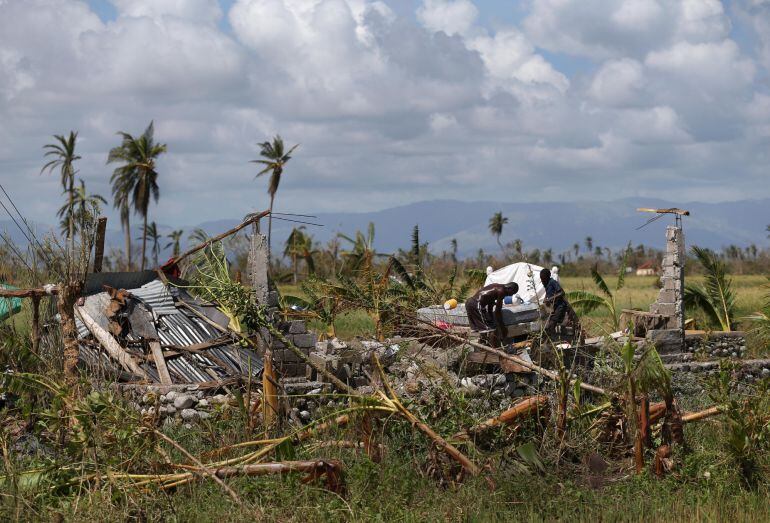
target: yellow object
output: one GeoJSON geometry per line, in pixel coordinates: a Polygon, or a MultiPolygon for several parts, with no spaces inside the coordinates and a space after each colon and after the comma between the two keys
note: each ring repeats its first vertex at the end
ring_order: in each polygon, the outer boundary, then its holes
{"type": "Polygon", "coordinates": [[[444,303],[444,309],[447,310],[451,310],[456,308],[458,304],[457,300],[453,298],[448,300],[444,303]]]}

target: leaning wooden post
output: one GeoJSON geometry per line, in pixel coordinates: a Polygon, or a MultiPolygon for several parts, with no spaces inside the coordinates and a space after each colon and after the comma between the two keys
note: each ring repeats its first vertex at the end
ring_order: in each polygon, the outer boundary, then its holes
{"type": "Polygon", "coordinates": [[[102,270],[105,242],[107,217],[99,217],[97,224],[95,238],[93,273],[100,273],[102,270]]]}
{"type": "Polygon", "coordinates": [[[32,326],[31,335],[32,351],[35,355],[39,355],[40,335],[40,316],[39,312],[40,296],[33,294],[31,298],[32,308],[32,326]]]}

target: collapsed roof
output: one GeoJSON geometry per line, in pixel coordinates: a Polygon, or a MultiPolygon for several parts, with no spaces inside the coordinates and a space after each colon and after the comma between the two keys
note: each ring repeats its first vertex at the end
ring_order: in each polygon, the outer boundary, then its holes
{"type": "Polygon", "coordinates": [[[254,350],[244,347],[228,326],[229,318],[216,308],[216,304],[203,302],[192,297],[185,289],[185,282],[177,280],[170,283],[162,281],[154,270],[128,273],[102,273],[89,275],[84,290],[84,301],[81,308],[98,326],[111,334],[121,347],[147,376],[140,376],[128,370],[98,341],[89,327],[79,318],[77,322],[81,363],[92,372],[110,375],[123,382],[142,381],[163,382],[152,353],[147,352],[150,342],[159,343],[172,384],[196,384],[218,386],[251,376],[258,377],[263,369],[263,360],[254,350]]]}

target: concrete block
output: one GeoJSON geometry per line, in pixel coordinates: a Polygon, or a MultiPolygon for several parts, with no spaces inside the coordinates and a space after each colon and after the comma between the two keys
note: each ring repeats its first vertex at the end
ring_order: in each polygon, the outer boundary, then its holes
{"type": "Polygon", "coordinates": [[[291,335],[293,343],[298,347],[303,348],[314,348],[316,343],[317,338],[315,334],[309,333],[305,333],[303,334],[295,334],[291,335]]]}
{"type": "Polygon", "coordinates": [[[305,321],[301,320],[292,320],[289,326],[289,333],[294,334],[303,334],[307,332],[305,321]]]}
{"type": "Polygon", "coordinates": [[[675,303],[681,299],[681,296],[677,289],[667,290],[669,289],[661,289],[658,296],[657,301],[659,303],[675,303]]]}
{"type": "Polygon", "coordinates": [[[658,352],[662,354],[667,353],[681,352],[684,348],[684,343],[683,332],[678,329],[661,329],[657,330],[651,330],[647,332],[646,338],[647,342],[653,344],[658,352]]]}
{"type": "Polygon", "coordinates": [[[674,303],[654,303],[650,308],[650,312],[661,315],[670,317],[675,316],[682,310],[674,303]]]}
{"type": "Polygon", "coordinates": [[[277,307],[279,304],[279,296],[278,292],[274,291],[272,291],[267,293],[266,298],[266,305],[269,307],[277,307]]]}

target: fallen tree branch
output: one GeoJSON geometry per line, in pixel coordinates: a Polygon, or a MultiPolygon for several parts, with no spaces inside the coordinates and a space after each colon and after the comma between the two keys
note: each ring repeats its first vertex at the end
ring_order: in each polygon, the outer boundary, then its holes
{"type": "Polygon", "coordinates": [[[472,435],[476,435],[503,425],[509,425],[516,420],[534,413],[538,411],[548,403],[549,397],[541,395],[527,398],[519,402],[496,417],[487,420],[457,434],[456,437],[460,437],[472,435]]]}
{"type": "Polygon", "coordinates": [[[681,417],[682,423],[687,423],[697,421],[711,417],[723,413],[723,408],[720,406],[714,406],[697,412],[691,413],[686,414],[681,417]]]}
{"type": "Polygon", "coordinates": [[[221,486],[232,499],[240,506],[244,505],[238,496],[229,486],[224,483],[220,477],[209,469],[199,460],[193,456],[185,449],[175,441],[156,429],[153,429],[153,432],[162,439],[172,445],[191,461],[197,465],[204,474],[210,477],[221,486]]]}
{"type": "Polygon", "coordinates": [[[463,469],[475,477],[480,473],[480,468],[455,447],[418,418],[402,404],[387,380],[381,364],[376,354],[372,352],[372,358],[374,362],[382,383],[388,394],[379,391],[384,400],[389,400],[396,408],[403,417],[424,433],[442,450],[461,465],[463,469]]]}
{"type": "Polygon", "coordinates": [[[141,368],[129,354],[117,341],[113,336],[99,325],[96,322],[86,311],[83,307],[75,306],[75,312],[76,314],[105,350],[126,370],[148,381],[151,381],[149,376],[145,370],[141,368]]]}

